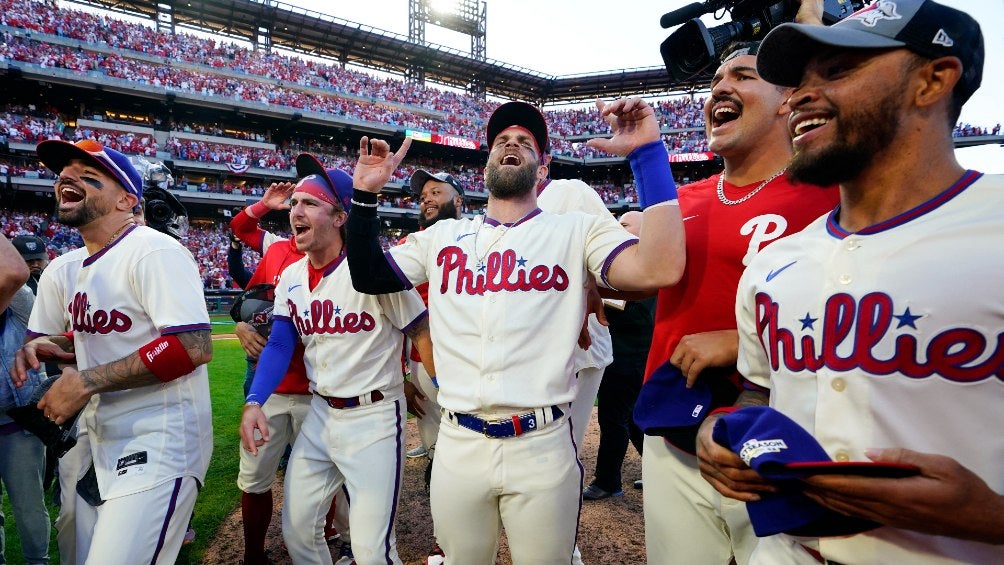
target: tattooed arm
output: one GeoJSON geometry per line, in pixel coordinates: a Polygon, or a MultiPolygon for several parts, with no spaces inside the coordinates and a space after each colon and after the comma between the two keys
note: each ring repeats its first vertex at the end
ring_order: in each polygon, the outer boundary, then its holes
{"type": "Polygon", "coordinates": [[[436,374],[433,356],[431,336],[428,317],[426,317],[408,331],[406,335],[410,338],[417,349],[423,365],[430,376],[435,377],[436,374]]]}
{"type": "MultiPolygon", "coordinates": [[[[38,406],[46,416],[57,423],[61,423],[73,417],[95,393],[132,389],[164,383],[141,361],[139,352],[134,352],[120,359],[81,371],[71,367],[64,368],[61,376],[41,399],[38,406]]],[[[175,334],[186,350],[192,362],[196,367],[208,363],[212,358],[211,330],[197,330],[175,334]]]]}

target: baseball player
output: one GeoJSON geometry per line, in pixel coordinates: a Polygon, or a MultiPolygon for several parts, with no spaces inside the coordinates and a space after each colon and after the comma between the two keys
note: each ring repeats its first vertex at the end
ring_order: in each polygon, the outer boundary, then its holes
{"type": "MultiPolygon", "coordinates": [[[[302,343],[296,344],[285,375],[262,408],[268,423],[271,441],[261,447],[256,456],[244,449],[240,449],[240,467],[237,482],[242,492],[241,507],[244,536],[244,564],[267,563],[265,540],[273,512],[272,488],[280,461],[287,447],[294,442],[310,408],[311,394],[304,364],[302,343]]],[[[283,269],[305,257],[292,237],[285,239],[257,227],[257,221],[270,211],[290,208],[286,201],[294,189],[293,183],[275,183],[267,189],[261,200],[244,209],[231,220],[232,231],[252,248],[263,252],[262,258],[248,282],[248,288],[263,283],[277,285],[283,269]]],[[[339,489],[326,516],[324,539],[334,538],[336,530],[344,545],[351,543],[347,520],[348,503],[343,490],[339,489]]],[[[238,322],[236,333],[249,359],[249,376],[245,384],[245,395],[250,391],[254,368],[267,340],[247,322],[238,322]]],[[[317,169],[316,158],[302,153],[296,161],[298,177],[308,176],[306,171],[317,169]]]]}
{"type": "Polygon", "coordinates": [[[744,505],[717,493],[701,478],[691,439],[690,445],[666,440],[641,408],[662,415],[675,409],[674,399],[666,395],[650,397],[670,374],[717,390],[731,402],[740,391],[735,367],[738,341],[734,310],[734,295],[743,269],[761,249],[799,230],[837,204],[837,187],[822,188],[794,183],[783,174],[792,153],[785,101],[791,90],[769,84],[756,74],[756,43],[739,44],[726,53],[713,78],[704,113],[709,148],[724,158],[724,172],[680,188],[680,204],[687,233],[688,265],[680,284],[658,291],[654,332],[635,420],[646,433],[642,458],[647,559],[652,564],[684,562],[722,564],[733,558],[741,565],[747,563],[756,542],[744,505]]]}
{"type": "Polygon", "coordinates": [[[75,359],[77,367],[67,367],[37,405],[56,424],[70,420],[81,408],[79,444],[86,458],[75,489],[62,490],[62,499],[73,498],[76,556],[79,563],[174,563],[212,451],[212,429],[206,364],[212,357],[209,322],[196,263],[190,253],[173,238],[132,222],[132,212],[142,196],[142,178],[124,155],[88,140],[73,144],[49,139],[36,146],[41,161],[59,175],[55,184],[58,221],[79,229],[85,246],[53,260],[40,279],[38,297],[29,322],[29,334],[36,337],[17,354],[16,379],[24,379],[27,367],[38,368],[41,358],[75,359]]]}
{"type": "MultiPolygon", "coordinates": [[[[789,168],[793,177],[818,184],[840,183],[841,207],[811,223],[803,232],[772,245],[754,258],[740,281],[737,308],[741,370],[752,386],[769,391],[771,405],[809,431],[834,461],[876,461],[916,465],[921,473],[907,478],[873,478],[851,475],[811,476],[802,483],[811,499],[841,513],[873,520],[883,526],[857,535],[800,539],[783,534],[762,538],[751,560],[756,563],[1004,563],[1004,445],[997,434],[971,436],[998,418],[1004,391],[1000,368],[1004,352],[1004,295],[997,280],[1003,266],[997,243],[1004,237],[1000,208],[1004,203],[1004,179],[964,169],[955,160],[951,131],[963,104],[980,85],[984,52],[980,27],[969,14],[926,0],[879,1],[830,27],[784,24],[764,39],[757,64],[761,77],[794,90],[788,102],[795,154],[789,168]]],[[[751,501],[768,485],[735,454],[709,440],[714,416],[701,427],[699,447],[703,473],[721,493],[751,501]]]]}
{"type": "Polygon", "coordinates": [[[384,256],[377,241],[376,195],[411,146],[408,139],[395,154],[384,141],[361,138],[350,217],[348,254],[355,287],[365,292],[386,292],[429,281],[429,301],[443,413],[432,476],[431,505],[436,535],[449,560],[459,563],[491,563],[495,556],[500,526],[504,526],[514,562],[567,563],[572,559],[581,500],[582,474],[568,419],[569,406],[577,394],[573,356],[585,312],[586,282],[590,275],[605,285],[627,289],[654,288],[676,282],[684,264],[682,227],[667,156],[652,109],[638,98],[598,104],[602,114],[612,122],[614,138],[589,142],[608,152],[630,156],[652,229],[644,231],[640,243],[611,218],[575,213],[556,215],[539,210],[536,197],[537,175],[547,141],[547,124],[537,108],[521,102],[504,103],[492,114],[487,127],[490,152],[485,172],[489,197],[486,217],[444,221],[411,236],[384,256]]]}
{"type": "Polygon", "coordinates": [[[321,518],[344,481],[350,499],[349,518],[353,530],[352,549],[359,564],[398,563],[394,527],[402,471],[405,404],[400,358],[405,332],[413,339],[430,368],[432,355],[425,304],[415,291],[376,296],[363,295],[353,290],[344,256],[342,230],[351,194],[351,177],[336,169],[325,170],[313,157],[298,159],[298,172],[306,174],[293,189],[290,213],[296,247],[307,255],[282,271],[276,290],[273,328],[261,355],[242,418],[241,441],[252,456],[258,456],[274,439],[264,407],[283,376],[297,342],[304,344],[303,357],[312,394],[309,411],[300,427],[285,475],[283,519],[283,535],[291,557],[296,563],[331,563],[331,555],[324,538],[321,518]]]}

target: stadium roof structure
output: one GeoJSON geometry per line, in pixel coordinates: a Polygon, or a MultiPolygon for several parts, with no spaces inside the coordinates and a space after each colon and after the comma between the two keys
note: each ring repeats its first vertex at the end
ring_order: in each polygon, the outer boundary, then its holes
{"type": "Polygon", "coordinates": [[[251,41],[258,37],[260,28],[268,28],[271,46],[402,75],[409,66],[420,65],[425,68],[425,77],[434,82],[466,90],[474,82],[482,82],[487,93],[499,97],[544,103],[589,101],[601,97],[681,93],[694,91],[693,85],[674,85],[663,67],[633,68],[563,76],[554,76],[492,59],[479,60],[462,51],[434,44],[417,44],[398,34],[274,0],[71,0],[77,3],[156,21],[164,6],[169,7],[175,25],[251,41]]]}

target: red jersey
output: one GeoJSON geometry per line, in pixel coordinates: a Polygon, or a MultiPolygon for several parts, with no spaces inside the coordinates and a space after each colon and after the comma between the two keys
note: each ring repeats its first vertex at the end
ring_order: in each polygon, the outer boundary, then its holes
{"type": "MultiPolygon", "coordinates": [[[[723,203],[717,192],[718,175],[679,188],[679,203],[686,233],[687,264],[683,277],[677,285],[661,289],[658,294],[654,331],[645,373],[646,380],[659,367],[667,363],[682,337],[696,333],[737,328],[735,313],[736,295],[740,276],[755,254],[774,241],[801,230],[813,220],[833,209],[839,201],[839,191],[835,185],[827,188],[791,183],[785,175],[774,179],[748,200],[730,205],[723,203]]],[[[735,202],[756,189],[761,181],[737,188],[725,182],[723,189],[725,199],[735,202]]]]}
{"type": "MultiPolygon", "coordinates": [[[[248,283],[248,288],[261,283],[276,285],[283,270],[289,265],[303,258],[304,254],[297,249],[292,238],[282,239],[257,227],[257,221],[242,210],[231,221],[231,228],[236,236],[243,242],[259,251],[265,246],[264,254],[248,283]],[[267,239],[275,241],[265,247],[267,239]]],[[[297,340],[293,354],[285,375],[274,392],[280,394],[310,394],[309,385],[303,360],[304,350],[303,343],[297,340]]]]}

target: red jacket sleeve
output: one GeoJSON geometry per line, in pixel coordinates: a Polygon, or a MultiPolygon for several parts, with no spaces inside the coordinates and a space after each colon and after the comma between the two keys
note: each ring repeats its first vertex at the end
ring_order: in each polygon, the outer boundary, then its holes
{"type": "Polygon", "coordinates": [[[250,247],[260,254],[262,253],[265,231],[258,227],[258,220],[250,216],[244,208],[236,215],[232,219],[230,223],[231,230],[236,237],[246,245],[250,247]]]}

